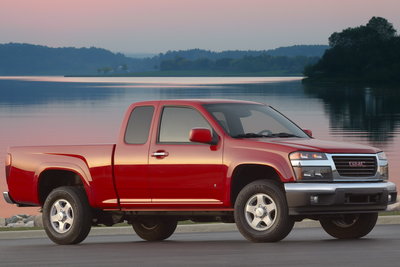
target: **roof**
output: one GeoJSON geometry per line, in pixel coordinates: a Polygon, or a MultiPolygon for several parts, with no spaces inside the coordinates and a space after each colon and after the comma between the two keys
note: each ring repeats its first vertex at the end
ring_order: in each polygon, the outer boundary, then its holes
{"type": "Polygon", "coordinates": [[[256,104],[264,104],[257,102],[240,100],[226,99],[166,99],[164,100],[146,101],[142,101],[134,104],[153,104],[158,103],[169,104],[206,104],[225,103],[235,103],[256,104]]]}

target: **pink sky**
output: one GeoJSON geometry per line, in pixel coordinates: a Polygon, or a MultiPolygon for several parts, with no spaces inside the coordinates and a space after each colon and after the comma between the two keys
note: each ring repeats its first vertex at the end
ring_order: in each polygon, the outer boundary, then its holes
{"type": "Polygon", "coordinates": [[[263,0],[112,0],[1,0],[0,19],[0,43],[22,42],[54,46],[95,46],[121,52],[164,52],[168,50],[199,48],[214,50],[239,49],[268,49],[297,44],[326,44],[329,36],[332,32],[364,24],[373,16],[381,16],[387,18],[400,32],[400,0],[283,0],[275,1],[263,0]]]}

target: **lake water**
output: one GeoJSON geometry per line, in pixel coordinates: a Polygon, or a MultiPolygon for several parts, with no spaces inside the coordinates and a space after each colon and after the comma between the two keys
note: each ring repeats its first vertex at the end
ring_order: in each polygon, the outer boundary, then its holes
{"type": "MultiPolygon", "coordinates": [[[[306,86],[301,83],[301,78],[292,77],[284,78],[263,77],[205,78],[75,78],[53,77],[0,77],[0,159],[4,158],[8,146],[26,145],[115,143],[126,108],[133,102],[145,100],[190,98],[213,98],[249,100],[267,103],[278,109],[303,128],[312,130],[314,137],[321,139],[353,142],[379,147],[387,153],[389,159],[391,180],[400,186],[400,87],[364,87],[360,86],[346,87],[330,84],[315,86],[306,86]]],[[[38,208],[18,208],[8,204],[1,197],[0,204],[0,218],[19,213],[37,213],[38,208]]],[[[0,169],[0,192],[6,191],[4,164],[1,159],[0,169]]]]}

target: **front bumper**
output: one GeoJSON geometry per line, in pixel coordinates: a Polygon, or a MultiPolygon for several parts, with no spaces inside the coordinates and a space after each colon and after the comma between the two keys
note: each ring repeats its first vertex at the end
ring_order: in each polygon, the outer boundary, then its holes
{"type": "Polygon", "coordinates": [[[286,196],[290,215],[334,214],[343,213],[351,213],[374,212],[382,211],[386,210],[388,204],[396,203],[397,197],[397,193],[395,184],[390,182],[377,182],[363,183],[285,183],[286,196]]]}
{"type": "Polygon", "coordinates": [[[10,192],[3,192],[3,197],[7,203],[12,204],[16,204],[16,203],[12,198],[9,193],[10,192]]]}

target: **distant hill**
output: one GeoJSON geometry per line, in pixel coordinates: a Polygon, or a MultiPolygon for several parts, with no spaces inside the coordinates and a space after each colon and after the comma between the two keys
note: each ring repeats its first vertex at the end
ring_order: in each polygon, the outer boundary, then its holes
{"type": "Polygon", "coordinates": [[[207,71],[213,73],[219,72],[244,73],[254,73],[258,72],[271,73],[271,75],[277,75],[274,73],[280,73],[280,75],[301,75],[305,66],[315,64],[328,47],[325,45],[298,45],[289,47],[282,47],[271,50],[251,51],[253,50],[243,51],[237,50],[217,52],[199,49],[194,49],[179,51],[168,51],[167,53],[159,55],[161,71],[192,71],[203,72],[207,71]]]}
{"type": "Polygon", "coordinates": [[[133,60],[119,53],[116,54],[104,49],[91,47],[92,48],[75,48],[71,47],[59,48],[52,48],[45,46],[27,44],[9,43],[7,44],[0,44],[0,75],[59,75],[85,73],[96,73],[98,68],[106,66],[115,67],[125,64],[131,64],[133,60]]]}
{"type": "Polygon", "coordinates": [[[295,46],[281,47],[266,51],[266,54],[273,56],[281,56],[294,57],[298,56],[313,57],[321,57],[324,53],[329,47],[328,45],[293,45],[295,46]]]}
{"type": "Polygon", "coordinates": [[[157,56],[155,55],[159,55],[156,53],[123,53],[126,57],[135,58],[151,58],[157,56]]]}
{"type": "Polygon", "coordinates": [[[318,61],[319,57],[312,57],[298,56],[294,57],[278,56],[271,56],[267,54],[261,54],[257,56],[243,56],[245,57],[235,59],[231,58],[212,59],[202,58],[191,60],[181,57],[176,57],[172,59],[166,59],[161,62],[160,67],[160,71],[191,71],[210,72],[211,77],[213,73],[220,72],[224,72],[237,73],[239,77],[244,73],[250,73],[265,72],[260,76],[284,76],[301,75],[304,68],[309,65],[314,64],[318,61]]]}
{"type": "MultiPolygon", "coordinates": [[[[129,57],[120,53],[114,53],[105,49],[92,47],[88,48],[79,48],[69,47],[53,48],[45,46],[20,43],[10,43],[6,44],[0,44],[0,75],[79,75],[83,74],[92,75],[108,75],[113,74],[124,75],[124,73],[148,72],[165,70],[161,66],[170,60],[174,60],[182,58],[192,61],[207,60],[214,62],[224,62],[228,59],[243,59],[247,56],[246,63],[250,58],[259,59],[268,55],[270,62],[276,62],[271,60],[275,57],[288,57],[290,62],[292,57],[300,57],[313,58],[312,62],[315,62],[315,57],[319,58],[328,47],[324,45],[299,45],[288,47],[283,47],[271,50],[266,50],[256,51],[252,50],[246,51],[237,50],[217,52],[207,50],[197,49],[174,51],[170,51],[153,56],[142,58],[135,58],[129,57]]],[[[296,64],[304,64],[300,62],[306,62],[311,63],[309,59],[296,60],[296,64]]],[[[296,71],[299,69],[299,65],[295,67],[296,71]]],[[[217,67],[224,72],[224,68],[217,67]]],[[[293,72],[293,68],[286,71],[293,72]]],[[[279,61],[285,60],[281,58],[279,61]]]]}

